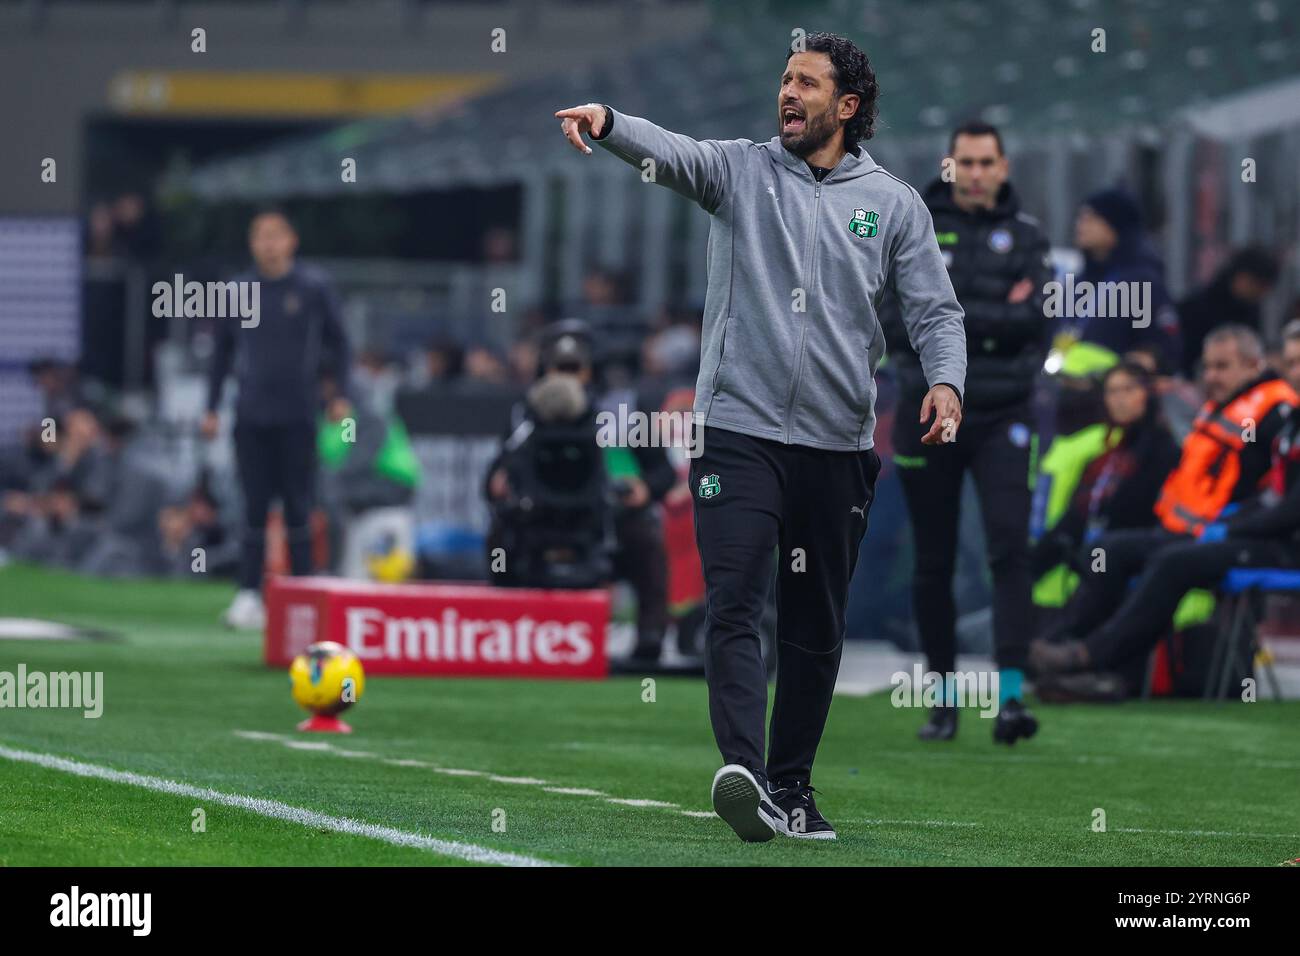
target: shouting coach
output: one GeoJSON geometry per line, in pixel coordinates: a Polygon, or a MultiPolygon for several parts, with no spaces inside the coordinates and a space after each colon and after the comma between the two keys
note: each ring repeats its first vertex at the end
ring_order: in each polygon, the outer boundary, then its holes
{"type": "Polygon", "coordinates": [[[564,133],[575,148],[590,155],[583,133],[654,181],[693,199],[713,217],[708,247],[708,282],[694,415],[702,448],[690,467],[697,537],[707,587],[706,666],[712,726],[725,764],[713,778],[713,807],[744,841],[762,841],[775,835],[833,840],[836,831],[816,809],[810,784],[813,761],[826,722],[841,656],[847,595],[881,464],[873,446],[875,370],[886,346],[876,312],[883,297],[894,296],[930,387],[919,409],[924,442],[953,441],[960,417],[967,354],[962,314],[936,241],[931,216],[915,189],[875,164],[862,144],[872,136],[879,87],[865,54],[843,36],[810,34],[785,59],[776,102],[779,135],[768,141],[693,139],[595,103],[558,111],[564,133]],[[778,668],[768,750],[763,747],[767,683],[757,634],[777,549],[778,668]]]}

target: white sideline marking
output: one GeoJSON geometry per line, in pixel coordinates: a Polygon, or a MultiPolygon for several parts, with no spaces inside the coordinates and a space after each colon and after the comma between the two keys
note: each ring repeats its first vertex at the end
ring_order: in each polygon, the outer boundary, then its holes
{"type": "Polygon", "coordinates": [[[389,765],[427,769],[440,774],[467,777],[484,777],[492,782],[516,785],[539,786],[543,791],[563,795],[600,797],[613,804],[635,807],[673,809],[685,815],[701,817],[716,817],[712,811],[682,811],[679,804],[650,799],[608,797],[603,791],[580,787],[549,786],[547,781],[539,778],[498,775],[485,771],[445,768],[420,760],[405,758],[383,758],[376,754],[343,750],[326,741],[303,742],[287,735],[254,731],[235,730],[234,735],[245,739],[278,743],[292,749],[352,756],[370,757],[389,765]]]}
{"type": "MultiPolygon", "coordinates": [[[[715,818],[714,811],[682,810],[677,803],[646,799],[608,797],[603,791],[580,787],[546,786],[546,781],[534,778],[500,776],[483,771],[443,768],[429,762],[408,758],[383,758],[373,753],[343,750],[326,741],[301,741],[287,735],[257,731],[235,730],[234,735],[245,739],[278,743],[291,749],[330,753],[347,757],[362,757],[376,759],[389,765],[426,769],[446,775],[471,777],[478,776],[500,783],[540,786],[543,791],[563,795],[602,797],[608,803],[636,807],[674,809],[680,815],[696,818],[715,818]]],[[[1143,834],[1289,839],[1300,838],[1300,834],[1260,833],[1229,831],[1123,828],[1111,828],[1111,832],[1143,834]]],[[[982,823],[965,821],[894,819],[869,819],[862,821],[867,825],[936,827],[941,828],[979,828],[982,823]]],[[[1103,755],[1081,755],[1067,760],[1078,763],[1114,763],[1116,758],[1103,755]]],[[[1021,755],[1022,759],[1053,761],[1059,759],[1044,755],[1021,755]]],[[[938,754],[932,755],[950,758],[961,756],[971,759],[986,760],[972,755],[938,754]]],[[[896,756],[916,757],[916,751],[890,752],[896,756]]],[[[573,749],[582,749],[584,745],[574,742],[565,746],[573,749]]],[[[1000,760],[1017,759],[1005,754],[1000,760]]],[[[1257,765],[1264,766],[1271,762],[1257,761],[1257,765]]],[[[1289,762],[1272,762],[1291,767],[1289,762]]]]}
{"type": "Polygon", "coordinates": [[[863,822],[869,825],[925,826],[936,827],[978,827],[982,824],[974,822],[935,820],[880,819],[870,819],[863,822]]]}
{"type": "Polygon", "coordinates": [[[1167,829],[1125,828],[1112,827],[1109,832],[1145,834],[1192,836],[1203,837],[1260,838],[1279,838],[1294,839],[1300,836],[1294,833],[1266,833],[1231,831],[1167,829]]]}
{"type": "Polygon", "coordinates": [[[48,754],[16,750],[0,745],[0,758],[27,763],[80,776],[133,786],[171,795],[182,796],[241,809],[262,816],[294,823],[309,827],[369,838],[393,845],[426,850],[436,854],[470,862],[518,866],[550,866],[557,865],[539,859],[461,842],[443,840],[386,826],[371,824],[346,817],[333,816],[267,799],[223,792],[157,777],[85,763],[48,754]]]}

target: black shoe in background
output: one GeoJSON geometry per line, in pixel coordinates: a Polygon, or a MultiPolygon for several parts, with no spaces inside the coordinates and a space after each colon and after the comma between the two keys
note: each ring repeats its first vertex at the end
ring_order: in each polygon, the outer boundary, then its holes
{"type": "Polygon", "coordinates": [[[918,731],[917,735],[920,740],[927,741],[949,741],[955,738],[957,732],[958,718],[958,708],[951,706],[940,706],[932,708],[929,720],[918,731]]]}
{"type": "Polygon", "coordinates": [[[1030,711],[1017,699],[1011,698],[1001,705],[993,730],[993,742],[1014,745],[1017,740],[1033,738],[1038,729],[1038,721],[1030,711]]]}

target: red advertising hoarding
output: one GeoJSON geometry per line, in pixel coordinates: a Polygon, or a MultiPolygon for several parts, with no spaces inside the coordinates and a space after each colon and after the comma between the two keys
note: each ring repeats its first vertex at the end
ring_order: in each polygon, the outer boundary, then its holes
{"type": "Polygon", "coordinates": [[[368,674],[381,675],[595,678],[607,676],[605,638],[609,615],[609,594],[604,590],[505,589],[473,584],[381,584],[333,578],[280,576],[270,579],[266,590],[267,622],[264,659],[268,665],[286,667],[297,654],[316,641],[336,641],[356,653],[368,674]]]}

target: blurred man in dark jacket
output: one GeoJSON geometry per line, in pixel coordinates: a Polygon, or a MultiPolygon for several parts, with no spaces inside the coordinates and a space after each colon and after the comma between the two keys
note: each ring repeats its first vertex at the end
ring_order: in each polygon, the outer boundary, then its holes
{"type": "Polygon", "coordinates": [[[1190,378],[1194,378],[1203,340],[1212,329],[1225,324],[1243,325],[1260,332],[1260,304],[1276,284],[1279,276],[1278,260],[1270,250],[1258,246],[1249,246],[1236,251],[1211,282],[1193,292],[1177,305],[1183,345],[1183,371],[1190,378]]]}
{"type": "Polygon", "coordinates": [[[310,516],[314,502],[317,470],[317,420],[320,410],[320,382],[327,374],[337,383],[339,395],[328,410],[336,421],[349,413],[351,356],[334,287],[323,271],[296,262],[298,236],[286,215],[277,209],[259,212],[250,223],[249,242],[255,268],[235,281],[260,282],[260,314],[256,323],[247,327],[233,319],[217,319],[214,357],[209,374],[207,412],[201,428],[206,439],[214,438],[218,430],[218,410],[225,381],[232,371],[239,387],[234,434],[238,471],[244,498],[245,523],[237,596],[225,616],[226,624],[239,629],[261,629],[265,620],[260,593],[265,557],[266,521],[272,500],[281,500],[293,574],[312,572],[310,516]]]}
{"type": "Polygon", "coordinates": [[[1074,327],[1079,339],[1112,352],[1118,358],[1142,345],[1154,345],[1160,358],[1160,373],[1170,374],[1180,367],[1182,356],[1178,317],[1165,282],[1164,265],[1146,238],[1141,210],[1137,200],[1123,188],[1111,188],[1090,195],[1080,207],[1075,224],[1076,245],[1084,255],[1086,266],[1075,285],[1095,290],[1093,309],[1069,315],[1066,322],[1074,327]],[[1146,315],[1111,315],[1102,309],[1105,284],[1121,284],[1140,289],[1146,315]]]}
{"type": "MultiPolygon", "coordinates": [[[[994,739],[1008,743],[1032,735],[1038,725],[1019,702],[1032,606],[1028,543],[1033,438],[1029,402],[1047,351],[1051,329],[1043,314],[1043,287],[1051,276],[1047,240],[1035,220],[1021,212],[1019,197],[1008,180],[1008,161],[997,129],[974,121],[954,130],[945,167],[953,176],[936,179],[923,193],[955,293],[964,311],[968,360],[963,425],[958,441],[924,446],[915,426],[927,385],[895,304],[887,296],[882,316],[890,358],[896,365],[901,391],[893,436],[896,462],[908,502],[917,553],[913,592],[916,619],[930,671],[949,676],[955,669],[956,642],[953,586],[963,477],[970,470],[980,499],[994,589],[993,619],[1001,701],[994,739]]],[[[951,739],[956,733],[957,708],[941,705],[921,731],[921,739],[951,739]]]]}

